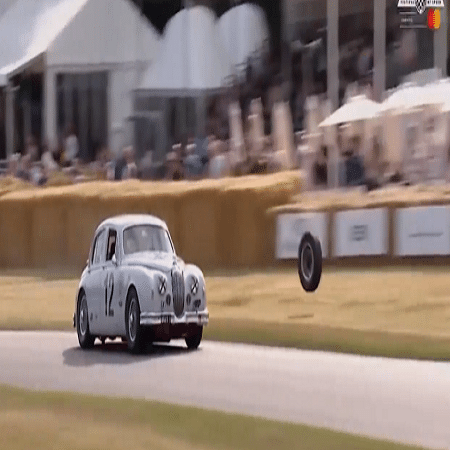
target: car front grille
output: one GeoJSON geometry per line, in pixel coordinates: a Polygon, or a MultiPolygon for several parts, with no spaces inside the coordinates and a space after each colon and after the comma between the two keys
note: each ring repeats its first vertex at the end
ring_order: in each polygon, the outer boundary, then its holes
{"type": "Polygon", "coordinates": [[[172,273],[172,285],[173,305],[175,314],[178,318],[183,314],[184,310],[184,280],[182,272],[178,270],[174,270],[172,273]]]}

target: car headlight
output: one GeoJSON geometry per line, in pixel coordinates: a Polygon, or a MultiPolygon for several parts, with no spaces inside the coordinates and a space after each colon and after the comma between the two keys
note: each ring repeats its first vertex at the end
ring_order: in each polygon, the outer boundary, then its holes
{"type": "Polygon", "coordinates": [[[196,277],[192,277],[192,282],[190,290],[191,290],[192,295],[196,295],[198,291],[199,287],[199,281],[196,277]]]}
{"type": "Polygon", "coordinates": [[[167,279],[164,277],[160,276],[159,279],[159,284],[158,291],[160,295],[164,295],[166,293],[167,289],[167,279]]]}

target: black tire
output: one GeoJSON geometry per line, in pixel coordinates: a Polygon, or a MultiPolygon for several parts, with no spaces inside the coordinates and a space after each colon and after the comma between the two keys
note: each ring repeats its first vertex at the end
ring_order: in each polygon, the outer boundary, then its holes
{"type": "Polygon", "coordinates": [[[134,288],[131,288],[128,294],[127,298],[125,322],[126,322],[126,338],[128,349],[132,353],[137,354],[142,352],[144,345],[144,335],[142,327],[140,324],[140,307],[137,294],[134,288]]]}
{"type": "Polygon", "coordinates": [[[202,338],[203,330],[203,326],[198,326],[195,328],[197,328],[196,332],[185,338],[185,341],[187,346],[189,350],[194,350],[198,348],[201,342],[202,338]]]}
{"type": "Polygon", "coordinates": [[[322,272],[322,251],[320,241],[310,233],[306,232],[303,236],[299,246],[298,259],[298,270],[299,276],[303,289],[307,292],[314,292],[318,287],[320,283],[322,272]]]}
{"type": "Polygon", "coordinates": [[[84,291],[80,292],[79,300],[77,305],[76,326],[79,344],[81,348],[85,349],[89,349],[93,348],[95,340],[95,336],[90,335],[89,324],[89,318],[87,300],[86,295],[84,291]]]}

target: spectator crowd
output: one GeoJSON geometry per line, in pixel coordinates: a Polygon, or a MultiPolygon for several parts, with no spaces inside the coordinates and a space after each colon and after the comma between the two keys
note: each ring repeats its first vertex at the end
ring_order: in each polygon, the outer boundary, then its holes
{"type": "MultiPolygon", "coordinates": [[[[94,178],[109,180],[140,179],[147,180],[173,180],[215,178],[248,174],[273,172],[283,167],[283,162],[278,158],[271,134],[273,106],[278,102],[288,100],[291,110],[294,129],[298,138],[296,144],[298,157],[293,165],[298,168],[301,164],[302,132],[305,128],[305,106],[307,98],[313,95],[322,98],[326,96],[326,28],[316,25],[295,34],[289,48],[266,49],[259,54],[258,58],[250,58],[240,76],[236,76],[225,91],[212,99],[207,111],[206,138],[189,137],[182,142],[175,142],[168,150],[162,162],[151,148],[137,156],[133,147],[126,147],[114,157],[107,147],[97,149],[94,162],[82,162],[75,127],[69,126],[60,149],[54,150],[44,143],[40,145],[34,137],[29,137],[21,154],[16,154],[10,157],[5,168],[0,173],[27,181],[39,186],[47,185],[55,174],[63,174],[74,183],[94,178]],[[244,146],[248,151],[243,161],[236,163],[231,154],[229,105],[232,101],[238,103],[242,113],[243,123],[244,146]],[[264,142],[256,154],[252,151],[251,132],[251,104],[253,99],[261,99],[264,142]]],[[[339,96],[341,105],[349,90],[356,85],[370,93],[373,64],[373,30],[352,33],[347,29],[349,38],[341,44],[339,52],[339,96]]],[[[341,186],[367,185],[372,187],[377,185],[377,174],[383,171],[379,167],[381,152],[380,143],[375,140],[372,155],[377,155],[374,161],[363,161],[360,150],[360,141],[356,137],[347,146],[339,145],[342,158],[339,176],[341,186]]],[[[387,33],[387,88],[397,86],[405,71],[417,69],[417,58],[400,58],[401,55],[411,55],[416,52],[403,49],[408,41],[396,23],[389,23],[387,33]],[[399,60],[407,66],[399,67],[399,60]]],[[[322,145],[312,166],[314,184],[319,187],[328,185],[329,152],[326,146],[322,145]]]]}
{"type": "Polygon", "coordinates": [[[181,180],[196,180],[204,178],[215,178],[273,172],[280,169],[275,157],[269,153],[263,153],[257,158],[249,158],[238,164],[233,164],[227,140],[222,140],[211,134],[204,140],[189,138],[185,146],[180,143],[174,144],[162,162],[156,161],[152,150],[148,150],[139,161],[136,157],[135,150],[132,146],[125,147],[115,158],[107,148],[103,147],[99,149],[93,162],[83,162],[79,157],[78,141],[75,132],[72,128],[65,140],[62,150],[53,151],[45,144],[40,147],[32,136],[27,139],[23,154],[16,153],[7,160],[4,168],[0,170],[0,176],[13,177],[38,186],[46,186],[53,177],[60,175],[70,182],[76,183],[94,179],[116,181],[131,179],[176,181],[181,180]]]}

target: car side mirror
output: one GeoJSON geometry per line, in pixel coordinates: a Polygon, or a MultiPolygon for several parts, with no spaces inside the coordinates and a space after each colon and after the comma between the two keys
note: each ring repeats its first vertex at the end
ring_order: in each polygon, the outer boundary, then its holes
{"type": "Polygon", "coordinates": [[[111,259],[111,260],[113,264],[113,265],[117,266],[117,259],[115,254],[114,254],[111,259]]]}

